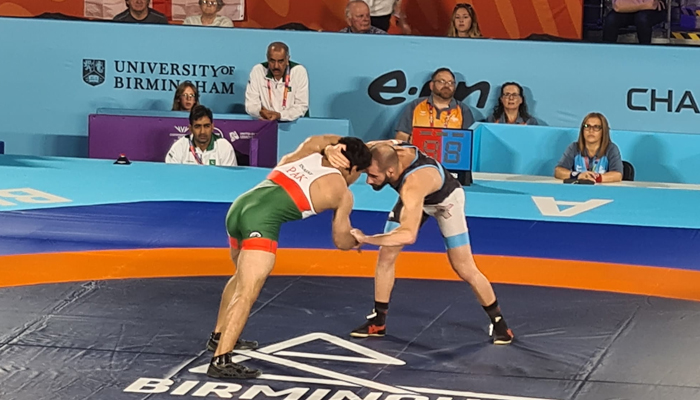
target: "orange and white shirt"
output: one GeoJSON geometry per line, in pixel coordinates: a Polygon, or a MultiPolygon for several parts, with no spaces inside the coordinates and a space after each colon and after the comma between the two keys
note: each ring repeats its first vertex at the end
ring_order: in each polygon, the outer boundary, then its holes
{"type": "Polygon", "coordinates": [[[415,99],[407,105],[396,126],[396,131],[400,131],[411,134],[414,127],[431,128],[456,129],[468,129],[475,121],[472,113],[469,107],[453,98],[450,103],[448,109],[439,110],[435,107],[432,100],[432,96],[415,99]]]}
{"type": "Polygon", "coordinates": [[[322,165],[323,155],[315,153],[299,160],[278,166],[269,174],[267,178],[279,185],[288,193],[302,214],[302,220],[316,214],[311,198],[310,191],[311,184],[316,180],[324,176],[334,173],[341,174],[337,168],[326,167],[322,165]]]}

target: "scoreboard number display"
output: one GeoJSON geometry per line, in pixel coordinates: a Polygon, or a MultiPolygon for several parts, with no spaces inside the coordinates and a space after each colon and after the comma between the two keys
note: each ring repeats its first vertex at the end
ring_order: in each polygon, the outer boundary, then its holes
{"type": "Polygon", "coordinates": [[[472,182],[472,161],[473,139],[473,131],[469,130],[464,130],[414,127],[410,142],[417,147],[427,155],[437,160],[464,185],[470,185],[472,182]]]}

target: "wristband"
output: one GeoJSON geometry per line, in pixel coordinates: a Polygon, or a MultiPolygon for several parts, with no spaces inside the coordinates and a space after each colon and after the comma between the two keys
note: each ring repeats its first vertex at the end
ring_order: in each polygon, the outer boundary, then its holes
{"type": "Polygon", "coordinates": [[[570,178],[574,179],[578,179],[577,178],[580,173],[577,171],[571,171],[570,178]]]}

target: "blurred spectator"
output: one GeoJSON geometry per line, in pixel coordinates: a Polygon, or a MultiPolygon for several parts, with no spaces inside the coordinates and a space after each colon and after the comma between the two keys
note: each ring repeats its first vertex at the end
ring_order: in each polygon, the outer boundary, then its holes
{"type": "Polygon", "coordinates": [[[315,31],[314,29],[310,28],[305,25],[301,23],[295,22],[291,22],[293,23],[287,23],[282,25],[275,28],[274,29],[279,30],[283,30],[302,31],[315,31]]]}
{"type": "Polygon", "coordinates": [[[455,76],[449,68],[440,68],[434,72],[430,83],[431,95],[427,97],[418,98],[407,105],[396,126],[396,139],[410,142],[412,133],[414,127],[431,127],[458,129],[467,129],[473,124],[474,118],[470,108],[454,98],[456,83],[455,76]]]}
{"type": "Polygon", "coordinates": [[[368,4],[370,11],[371,25],[386,32],[389,30],[394,7],[396,0],[363,0],[368,4]]]}
{"type": "Polygon", "coordinates": [[[371,25],[370,8],[363,0],[350,0],[346,6],[345,13],[348,26],[339,31],[342,33],[357,33],[380,34],[387,34],[387,32],[381,29],[375,27],[371,25]]]}
{"type": "Polygon", "coordinates": [[[407,35],[412,35],[412,29],[408,22],[407,18],[403,10],[402,4],[402,0],[395,0],[393,7],[393,17],[395,17],[397,26],[401,31],[402,34],[407,35]]]}
{"type": "Polygon", "coordinates": [[[538,125],[537,120],[528,114],[528,109],[521,85],[515,82],[505,82],[501,88],[501,94],[499,98],[498,103],[494,109],[493,114],[488,117],[487,122],[526,125],[538,125]]]}
{"type": "Polygon", "coordinates": [[[215,26],[222,27],[234,27],[233,23],[231,19],[225,16],[216,14],[223,8],[224,4],[223,0],[199,0],[199,4],[202,15],[197,15],[189,16],[184,20],[183,25],[215,26]]]}
{"type": "Polygon", "coordinates": [[[621,155],[618,147],[611,141],[609,124],[606,118],[600,113],[589,113],[583,120],[580,129],[578,140],[569,145],[555,168],[555,177],[560,180],[573,179],[593,181],[600,183],[618,182],[622,180],[623,166],[621,155]]]}
{"type": "Polygon", "coordinates": [[[117,15],[113,18],[113,21],[121,22],[136,23],[163,24],[168,24],[167,16],[149,7],[150,3],[150,0],[124,0],[128,9],[117,15]]]}
{"type": "Polygon", "coordinates": [[[280,41],[269,44],[267,51],[267,62],[255,65],[251,70],[245,94],[245,110],[251,116],[267,120],[293,121],[303,116],[308,116],[309,99],[308,90],[308,74],[304,66],[290,61],[289,47],[280,41]]]}
{"type": "Polygon", "coordinates": [[[634,25],[636,29],[638,40],[640,44],[651,44],[652,40],[653,27],[665,20],[665,13],[662,11],[665,6],[664,0],[656,0],[656,10],[641,10],[633,12],[629,12],[629,7],[626,11],[619,7],[616,0],[612,0],[612,3],[608,13],[605,18],[603,29],[603,42],[610,43],[616,43],[621,29],[634,25]]]}
{"type": "Polygon", "coordinates": [[[166,163],[188,164],[234,166],[237,165],[236,158],[232,144],[226,139],[214,134],[213,114],[211,110],[202,105],[197,105],[192,108],[189,118],[189,134],[178,139],[171,147],[165,159],[166,163]]]}
{"type": "Polygon", "coordinates": [[[460,3],[455,6],[452,14],[450,27],[447,34],[448,37],[458,37],[477,38],[482,37],[476,13],[472,5],[467,3],[460,3]]]}
{"type": "Polygon", "coordinates": [[[190,111],[194,106],[199,104],[199,95],[198,91],[196,87],[192,82],[188,81],[183,81],[177,88],[174,96],[172,110],[175,111],[190,111]]]}

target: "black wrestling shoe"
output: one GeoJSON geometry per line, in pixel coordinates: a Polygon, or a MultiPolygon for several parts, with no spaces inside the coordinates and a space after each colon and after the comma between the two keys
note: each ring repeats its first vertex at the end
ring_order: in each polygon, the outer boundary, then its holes
{"type": "Polygon", "coordinates": [[[258,369],[252,369],[236,363],[232,362],[231,359],[234,355],[233,353],[226,353],[217,357],[213,357],[207,371],[207,376],[214,378],[225,379],[254,379],[262,375],[262,371],[258,369]]]}
{"type": "Polygon", "coordinates": [[[367,316],[368,321],[364,323],[364,324],[353,330],[350,334],[353,337],[361,338],[372,337],[384,337],[386,334],[386,314],[381,315],[373,310],[373,313],[367,316]]]}
{"type": "MultiPolygon", "coordinates": [[[[240,339],[238,339],[235,345],[234,349],[239,350],[251,350],[256,349],[260,346],[257,341],[251,341],[240,339]]],[[[207,342],[206,348],[208,351],[215,352],[218,346],[219,341],[222,333],[216,333],[212,332],[208,341],[207,342]]]]}
{"type": "Polygon", "coordinates": [[[493,344],[500,345],[504,345],[509,344],[514,340],[514,335],[507,325],[505,321],[502,317],[497,317],[495,323],[490,325],[490,331],[489,335],[493,337],[493,344]]]}

